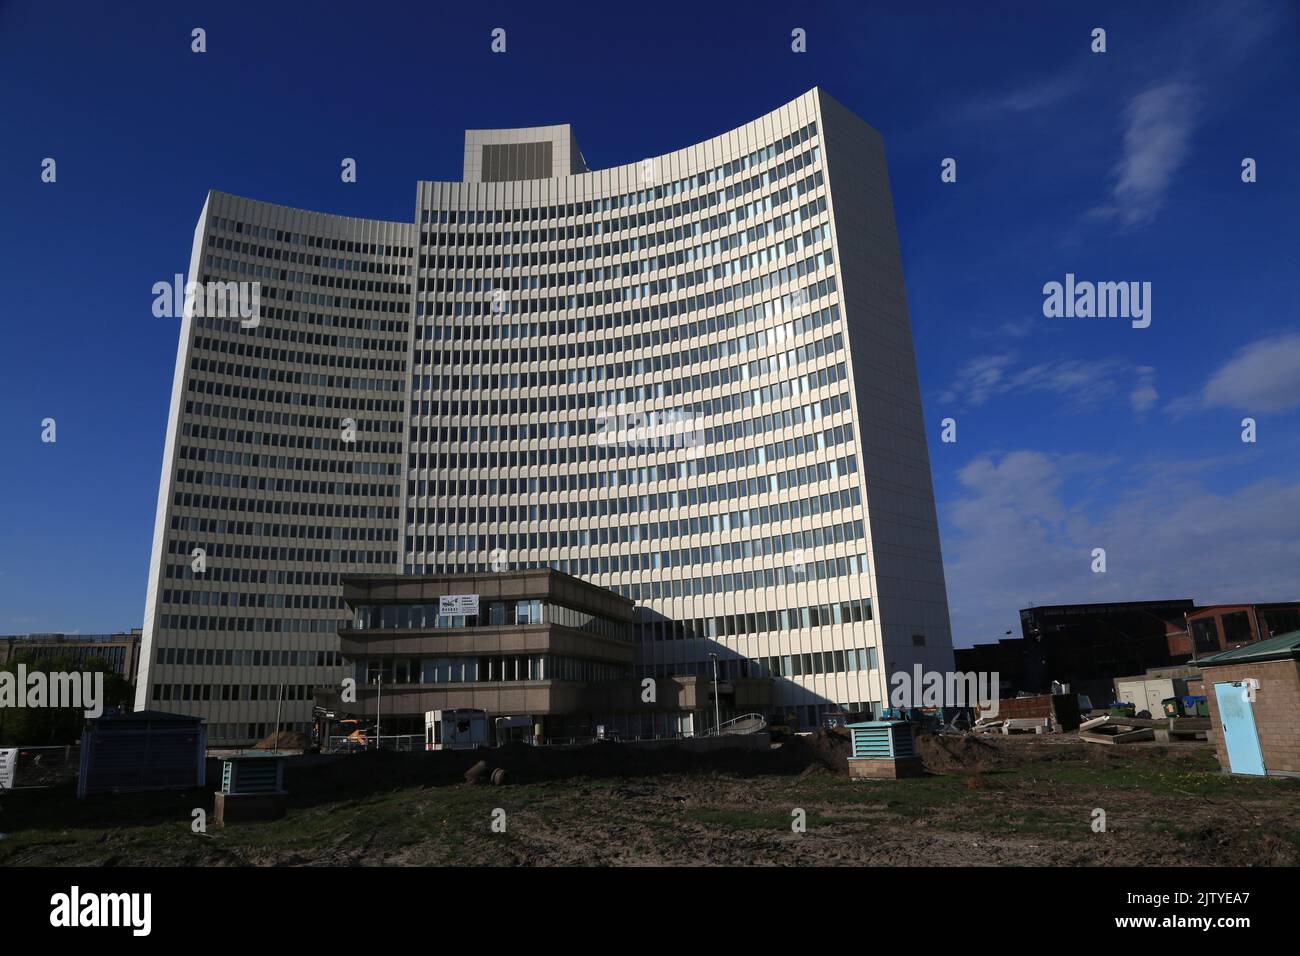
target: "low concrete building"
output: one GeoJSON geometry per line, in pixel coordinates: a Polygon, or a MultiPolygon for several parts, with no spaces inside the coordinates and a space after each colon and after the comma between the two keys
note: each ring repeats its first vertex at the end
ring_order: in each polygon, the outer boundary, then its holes
{"type": "Polygon", "coordinates": [[[0,636],[0,666],[17,656],[44,655],[79,662],[90,659],[102,659],[127,681],[134,682],[139,668],[142,629],[136,628],[127,633],[97,634],[68,634],[56,633],[0,636]]]}
{"type": "Polygon", "coordinates": [[[1259,776],[1263,775],[1300,776],[1300,629],[1283,635],[1199,659],[1210,708],[1211,734],[1221,767],[1226,772],[1259,776]]]}
{"type": "Polygon", "coordinates": [[[548,740],[592,736],[598,727],[623,737],[691,736],[705,732],[721,719],[748,713],[766,713],[772,702],[771,678],[733,678],[717,683],[717,703],[711,677],[686,675],[640,680],[634,678],[633,602],[615,593],[550,568],[495,573],[432,575],[351,575],[343,577],[343,599],[353,619],[339,631],[340,649],[356,683],[355,701],[347,701],[338,689],[317,690],[316,705],[339,720],[351,717],[378,724],[382,737],[424,734],[426,713],[469,708],[486,711],[498,729],[509,726],[525,739],[548,740]]]}

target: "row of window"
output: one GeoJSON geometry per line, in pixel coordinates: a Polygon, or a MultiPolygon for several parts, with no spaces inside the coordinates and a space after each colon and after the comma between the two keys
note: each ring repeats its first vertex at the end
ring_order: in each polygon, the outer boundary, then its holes
{"type": "Polygon", "coordinates": [[[725,303],[718,293],[708,291],[659,303],[633,306],[621,311],[524,322],[501,321],[505,316],[493,313],[490,323],[458,322],[420,323],[415,339],[442,341],[486,341],[494,338],[523,339],[579,335],[594,349],[603,340],[589,334],[604,331],[628,331],[628,349],[657,346],[667,342],[704,336],[714,337],[727,329],[772,317],[790,308],[806,305],[815,289],[800,289],[728,312],[714,311],[725,303]],[[664,322],[664,326],[633,333],[632,328],[664,322]],[[679,316],[685,319],[680,322],[671,321],[679,316]]]}
{"type": "Polygon", "coordinates": [[[294,548],[278,546],[237,544],[222,542],[204,542],[186,541],[170,538],[166,549],[168,554],[184,556],[188,560],[195,548],[204,548],[209,559],[230,559],[236,561],[256,560],[266,562],[335,567],[346,565],[394,564],[397,560],[395,552],[385,552],[349,549],[294,548]]]}
{"type": "Polygon", "coordinates": [[[194,336],[193,349],[251,359],[261,362],[275,362],[287,364],[304,364],[321,365],[338,368],[393,372],[405,372],[407,367],[405,357],[389,357],[361,354],[354,351],[312,350],[282,348],[241,340],[222,337],[194,336]]]}
{"type": "MultiPolygon", "coordinates": [[[[474,270],[530,269],[528,275],[480,278],[422,275],[426,267],[442,271],[458,267],[461,256],[443,254],[421,256],[417,290],[441,295],[513,291],[586,285],[667,270],[755,244],[816,217],[828,208],[822,195],[758,224],[681,249],[649,255],[651,248],[702,238],[719,230],[736,226],[815,191],[824,182],[820,171],[755,201],[671,228],[628,239],[557,249],[483,255],[483,266],[475,265],[474,270]],[[560,272],[537,272],[547,266],[591,261],[589,268],[560,272]],[[617,260],[598,266],[593,263],[602,260],[617,260]]],[[[448,240],[447,248],[479,248],[504,245],[536,244],[529,233],[464,233],[433,238],[448,240]]],[[[544,230],[553,233],[575,229],[575,234],[542,240],[549,243],[605,235],[598,223],[590,226],[544,230]]],[[[696,213],[717,203],[710,196],[698,201],[691,213],[696,213]]],[[[494,298],[495,312],[507,311],[509,306],[494,298]]]]}
{"type": "Polygon", "coordinates": [[[339,375],[329,375],[280,369],[264,365],[222,361],[192,354],[189,366],[191,371],[206,374],[245,378],[322,388],[328,388],[400,392],[404,390],[404,379],[373,379],[355,376],[339,375]]]}
{"type": "MultiPolygon", "coordinates": [[[[727,278],[751,274],[762,266],[782,260],[829,238],[829,226],[822,225],[777,244],[769,249],[713,266],[626,286],[564,295],[510,300],[509,308],[512,314],[562,311],[638,302],[704,285],[712,287],[727,278]]],[[[670,316],[688,310],[686,303],[703,300],[707,308],[759,295],[830,265],[835,259],[828,249],[796,263],[739,281],[731,285],[708,289],[696,297],[686,296],[663,303],[664,311],[670,316]]],[[[455,317],[499,315],[498,303],[492,300],[461,301],[441,298],[417,303],[416,316],[455,317]]],[[[266,286],[262,293],[270,298],[275,287],[266,286]]]]}
{"type": "MultiPolygon", "coordinates": [[[[411,247],[358,242],[327,237],[309,235],[213,216],[209,221],[213,227],[239,235],[245,235],[286,244],[344,252],[352,254],[406,259],[413,255],[411,247]]],[[[364,269],[365,265],[352,260],[353,265],[338,268],[364,269]]],[[[268,250],[263,258],[280,258],[276,250],[268,250]]]]}
{"type": "MultiPolygon", "coordinates": [[[[717,659],[716,664],[719,681],[742,678],[792,678],[867,671],[878,669],[878,657],[875,647],[814,652],[754,658],[734,657],[717,659]]],[[[650,677],[664,679],[678,675],[712,677],[714,662],[711,658],[692,661],[638,665],[635,669],[637,678],[650,677]]]]}
{"type": "Polygon", "coordinates": [[[856,623],[873,620],[871,598],[862,598],[842,602],[786,609],[750,612],[704,618],[645,620],[633,624],[634,640],[638,643],[722,638],[856,623]]]}
{"type": "Polygon", "coordinates": [[[271,633],[312,633],[337,634],[340,623],[336,620],[303,619],[298,617],[276,618],[222,616],[211,616],[199,614],[182,615],[166,613],[158,615],[158,627],[166,630],[271,633]]]}
{"type": "MultiPolygon", "coordinates": [[[[306,429],[317,429],[338,433],[343,416],[303,414],[272,408],[256,408],[243,405],[230,405],[189,400],[185,404],[186,416],[238,421],[273,426],[306,429]]],[[[404,427],[401,420],[354,418],[358,432],[400,434],[404,427]]]]}
{"type": "MultiPolygon", "coordinates": [[[[799,347],[747,362],[710,369],[673,378],[657,378],[653,386],[654,398],[684,394],[706,387],[717,388],[779,372],[785,372],[828,355],[839,355],[843,348],[843,333],[837,332],[799,347]]],[[[539,373],[518,373],[520,377],[528,375],[580,376],[586,372],[597,373],[592,381],[613,380],[634,363],[622,362],[589,368],[575,368],[539,373]]],[[[576,436],[602,432],[601,422],[620,405],[613,397],[619,390],[613,389],[608,401],[601,405],[602,414],[595,418],[577,418],[567,423],[566,431],[576,436]]],[[[515,372],[501,375],[458,375],[441,377],[452,381],[466,379],[472,384],[478,378],[480,388],[492,389],[495,380],[515,377],[515,372]]],[[[410,432],[413,440],[428,441],[431,433],[437,435],[437,429],[412,425],[410,432]]],[[[637,375],[646,375],[647,371],[639,371],[637,375]]]]}
{"type": "Polygon", "coordinates": [[[401,489],[400,485],[324,481],[308,479],[261,476],[239,473],[208,471],[193,469],[178,469],[176,480],[178,484],[184,484],[239,489],[258,492],[274,492],[295,495],[330,496],[341,496],[354,500],[399,497],[401,489]]]}
{"type": "MultiPolygon", "coordinates": [[[[411,265],[400,262],[370,262],[314,256],[276,249],[220,236],[214,231],[209,233],[207,244],[209,248],[270,261],[280,261],[295,265],[305,265],[321,271],[316,273],[307,273],[286,269],[275,270],[281,280],[315,285],[394,294],[410,294],[410,285],[406,283],[329,274],[328,270],[343,272],[365,271],[373,274],[394,275],[410,275],[411,265]]],[[[208,262],[215,258],[208,255],[208,262]]]]}
{"type": "MultiPolygon", "coordinates": [[[[752,468],[811,453],[822,453],[853,440],[853,425],[844,424],[813,433],[742,450],[645,468],[573,475],[550,476],[559,480],[558,490],[583,490],[693,478],[710,473],[752,468]]],[[[724,484],[729,497],[740,497],[743,493],[756,494],[771,489],[771,475],[755,476],[756,485],[751,485],[748,478],[724,484]]],[[[602,498],[601,505],[591,505],[588,510],[592,514],[611,514],[611,502],[640,501],[640,497],[632,498],[602,498]]],[[[823,457],[816,465],[819,479],[833,477],[832,468],[834,462],[823,457]]],[[[723,499],[723,484],[707,485],[708,491],[699,501],[723,499]]],[[[487,454],[476,463],[477,467],[506,466],[506,460],[487,454]]],[[[467,455],[460,455],[459,462],[446,462],[465,471],[473,464],[467,455]]],[[[413,497],[421,484],[409,479],[406,494],[413,497]]],[[[534,515],[534,506],[530,505],[529,515],[534,515]]]]}
{"type": "MultiPolygon", "coordinates": [[[[605,587],[633,601],[644,601],[728,593],[790,585],[804,585],[813,581],[844,577],[855,577],[868,574],[868,562],[865,554],[815,560],[802,565],[793,564],[739,572],[672,579],[657,579],[644,583],[602,583],[605,587]]],[[[545,561],[525,560],[513,563],[512,567],[520,569],[551,567],[573,576],[588,578],[594,575],[626,574],[630,572],[628,555],[601,558],[555,559],[545,561]]],[[[483,573],[493,570],[488,561],[478,562],[455,562],[422,564],[406,563],[405,574],[450,574],[483,573]]]]}
{"type": "Polygon", "coordinates": [[[476,210],[464,211],[425,209],[421,211],[420,223],[439,223],[457,225],[545,220],[586,215],[652,202],[717,182],[776,158],[807,141],[817,133],[816,123],[811,123],[763,147],[736,159],[689,176],[630,192],[591,200],[582,200],[550,206],[507,210],[476,210]]]}
{"type": "Polygon", "coordinates": [[[416,684],[504,682],[554,680],[592,681],[611,680],[631,677],[631,667],[624,665],[580,659],[561,655],[460,656],[437,658],[365,658],[357,661],[356,670],[358,679],[371,684],[416,684]]]}
{"type": "MultiPolygon", "coordinates": [[[[319,587],[338,587],[341,575],[334,571],[294,569],[263,569],[222,565],[209,565],[200,577],[205,581],[319,587]]],[[[198,577],[189,563],[177,564],[167,563],[164,577],[170,579],[194,580],[198,577]]]]}
{"type": "MultiPolygon", "coordinates": [[[[372,351],[405,353],[407,349],[406,335],[408,328],[406,322],[388,331],[402,335],[389,338],[361,337],[329,334],[297,328],[293,323],[298,321],[296,313],[292,316],[266,316],[276,318],[287,324],[278,322],[258,324],[255,331],[241,328],[238,335],[246,338],[250,333],[265,339],[346,351],[351,353],[372,351]]],[[[229,334],[233,332],[229,319],[218,316],[195,316],[193,320],[198,330],[208,330],[229,334]]],[[[374,323],[388,321],[375,319],[367,321],[374,323]]]]}
{"type": "Polygon", "coordinates": [[[332,610],[340,607],[339,596],[327,593],[291,594],[281,592],[230,592],[201,589],[163,589],[162,604],[184,606],[258,608],[302,610],[332,610]]]}
{"type": "Polygon", "coordinates": [[[157,647],[155,660],[159,664],[174,665],[229,666],[251,666],[260,667],[283,666],[312,667],[340,667],[343,662],[340,652],[336,650],[298,650],[267,648],[195,648],[157,647]]]}
{"type": "MultiPolygon", "coordinates": [[[[665,351],[668,342],[683,341],[694,336],[670,336],[665,329],[604,339],[591,339],[551,346],[538,345],[498,349],[417,350],[414,357],[416,366],[444,364],[457,367],[504,361],[512,363],[546,361],[567,361],[577,357],[616,355],[638,350],[650,352],[645,358],[617,363],[608,378],[660,372],[679,367],[691,367],[779,344],[839,320],[839,307],[834,304],[821,309],[810,311],[784,322],[741,335],[703,343],[692,347],[665,351]]],[[[737,328],[768,320],[808,306],[822,293],[820,283],[746,307],[733,314],[737,320],[724,327],[737,328]]],[[[439,414],[437,410],[455,399],[444,399],[430,403],[412,402],[412,422],[422,415],[439,414]]],[[[602,393],[585,393],[596,399],[594,408],[611,404],[602,393]]],[[[526,410],[508,403],[500,407],[503,414],[526,410]]],[[[593,407],[585,404],[568,403],[548,410],[593,407]]],[[[827,279],[828,294],[836,289],[833,279],[827,279]]],[[[715,339],[718,332],[707,332],[708,339],[715,339]]],[[[718,316],[719,324],[729,316],[718,316]]]]}
{"type": "MultiPolygon", "coordinates": [[[[206,268],[223,274],[218,278],[205,270],[204,283],[230,281],[232,276],[252,277],[235,281],[259,281],[260,297],[273,303],[277,300],[301,305],[330,307],[343,310],[406,314],[410,312],[410,304],[405,295],[394,299],[367,299],[281,288],[271,283],[280,279],[280,270],[257,263],[251,263],[209,255],[205,259],[206,268]]],[[[231,331],[235,331],[236,317],[228,317],[231,331]]]]}
{"type": "Polygon", "coordinates": [[[174,515],[170,521],[170,530],[195,532],[206,535],[248,536],[258,538],[281,537],[303,539],[387,541],[395,541],[399,538],[395,527],[369,527],[335,526],[316,524],[296,524],[247,521],[217,517],[174,515]]]}
{"type": "Polygon", "coordinates": [[[339,474],[395,475],[400,473],[400,463],[356,461],[335,457],[316,459],[198,447],[186,445],[180,445],[178,457],[182,459],[220,465],[234,466],[242,470],[257,468],[272,470],[289,470],[323,472],[339,474]]]}
{"type": "Polygon", "coordinates": [[[482,601],[479,615],[445,615],[439,613],[439,604],[407,604],[357,605],[353,610],[352,628],[359,631],[371,630],[492,627],[549,623],[597,635],[626,640],[628,636],[628,624],[590,613],[534,598],[511,601],[482,601]]]}
{"type": "Polygon", "coordinates": [[[219,684],[153,684],[151,697],[156,701],[309,701],[314,699],[314,685],[276,684],[219,684]]]}
{"type": "Polygon", "coordinates": [[[266,448],[290,448],[334,452],[344,449],[351,454],[380,454],[393,455],[400,454],[403,446],[401,441],[377,441],[355,438],[355,432],[351,442],[343,440],[341,429],[331,436],[294,435],[272,432],[262,432],[187,422],[182,425],[182,435],[187,438],[230,444],[250,444],[266,448]]]}
{"type": "Polygon", "coordinates": [[[333,395],[316,392],[290,392],[191,378],[187,380],[186,390],[199,394],[213,395],[248,402],[254,401],[275,406],[265,412],[298,406],[402,414],[405,409],[405,399],[390,399],[350,395],[333,395]]]}
{"type": "MultiPolygon", "coordinates": [[[[585,496],[579,500],[548,503],[550,517],[567,518],[642,513],[659,509],[678,508],[778,492],[856,472],[856,455],[850,454],[837,459],[824,460],[778,472],[710,484],[692,484],[678,491],[665,491],[629,496],[585,496]]],[[[524,506],[498,504],[504,498],[522,495],[536,496],[598,488],[614,488],[671,480],[679,475],[668,473],[664,466],[654,465],[639,469],[612,471],[606,480],[593,480],[605,476],[552,474],[525,478],[459,478],[415,482],[415,492],[422,499],[429,495],[441,498],[490,498],[493,512],[516,516],[505,520],[522,520],[527,512],[507,510],[524,506]]],[[[435,508],[413,497],[409,502],[411,521],[446,523],[487,520],[484,505],[465,507],[449,499],[435,508]]],[[[842,402],[847,406],[848,396],[834,396],[821,404],[842,402]]]]}
{"type": "MultiPolygon", "coordinates": [[[[854,506],[860,503],[860,489],[855,486],[843,490],[713,515],[700,515],[654,522],[538,532],[537,547],[550,549],[614,543],[640,543],[658,539],[718,533],[815,516],[854,506]]],[[[487,509],[437,509],[439,526],[445,527],[462,519],[456,512],[471,511],[466,520],[475,521],[474,511],[481,523],[523,520],[513,506],[487,509]]],[[[444,551],[490,550],[496,537],[489,534],[433,536],[433,550],[444,551]]],[[[521,505],[519,511],[527,510],[531,520],[546,520],[557,507],[535,510],[521,505]]],[[[625,500],[648,504],[646,498],[625,500]]]]}
{"type": "Polygon", "coordinates": [[[396,521],[399,517],[400,509],[394,506],[361,504],[344,501],[328,501],[296,498],[288,501],[260,497],[246,498],[177,492],[172,503],[177,506],[226,512],[241,512],[300,515],[316,517],[396,521]]]}

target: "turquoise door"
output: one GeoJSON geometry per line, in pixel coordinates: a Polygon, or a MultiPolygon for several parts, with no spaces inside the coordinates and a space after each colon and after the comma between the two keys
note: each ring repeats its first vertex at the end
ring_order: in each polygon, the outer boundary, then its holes
{"type": "Polygon", "coordinates": [[[1231,773],[1255,775],[1265,775],[1265,769],[1255,724],[1252,703],[1246,699],[1246,687],[1240,682],[1222,682],[1214,685],[1231,773]]]}

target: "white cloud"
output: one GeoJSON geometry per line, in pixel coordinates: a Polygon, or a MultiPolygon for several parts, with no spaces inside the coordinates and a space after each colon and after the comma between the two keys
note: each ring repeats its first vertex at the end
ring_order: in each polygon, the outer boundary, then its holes
{"type": "Polygon", "coordinates": [[[1093,216],[1116,220],[1126,229],[1152,220],[1163,204],[1170,182],[1187,155],[1189,140],[1197,121],[1197,98],[1189,83],[1172,81],[1147,88],[1132,99],[1127,110],[1122,157],[1116,166],[1110,204],[1093,210],[1093,216]]]}
{"type": "Polygon", "coordinates": [[[1247,345],[1211,375],[1202,393],[1202,405],[1207,408],[1226,407],[1249,412],[1267,412],[1287,410],[1300,404],[1300,332],[1261,340],[1247,345]]]}
{"type": "MultiPolygon", "coordinates": [[[[1008,628],[1018,630],[1018,610],[1029,605],[1191,597],[1201,603],[1300,599],[1300,481],[1263,479],[1223,492],[1211,490],[1196,479],[1141,463],[1120,474],[1112,462],[1024,450],[976,459],[957,473],[963,492],[943,510],[943,548],[955,642],[960,645],[996,639],[1008,628]],[[1102,484],[1107,503],[1098,505],[1072,489],[1081,484],[1102,484]],[[1108,571],[1102,575],[1091,572],[1091,551],[1106,548],[1108,571]]],[[[1228,469],[1221,463],[1208,471],[1221,478],[1228,469]]],[[[1199,473],[1193,461],[1185,473],[1199,473]]],[[[1251,467],[1238,458],[1244,475],[1251,467]]]]}

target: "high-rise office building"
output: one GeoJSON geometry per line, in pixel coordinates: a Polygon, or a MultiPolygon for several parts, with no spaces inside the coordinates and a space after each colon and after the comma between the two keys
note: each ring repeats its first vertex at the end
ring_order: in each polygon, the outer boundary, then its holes
{"type": "Polygon", "coordinates": [[[210,192],[196,228],[189,276],[201,283],[259,283],[260,307],[256,321],[189,308],[182,322],[156,520],[137,706],[205,715],[213,742],[236,742],[309,721],[312,688],[344,677],[336,629],[347,616],[339,577],[352,573],[463,573],[550,565],[635,600],[638,675],[707,674],[717,653],[722,676],[775,676],[775,705],[807,725],[826,707],[866,709],[887,699],[890,672],[952,667],[949,623],[923,417],[883,144],[876,132],[816,88],[765,116],[702,143],[611,169],[588,170],[569,126],[467,131],[462,182],[420,182],[412,222],[382,222],[321,214],[210,192]]]}

